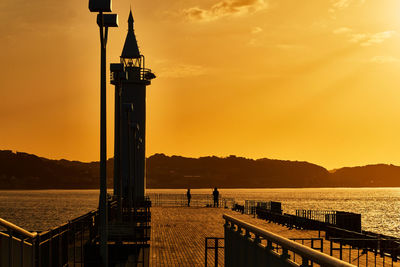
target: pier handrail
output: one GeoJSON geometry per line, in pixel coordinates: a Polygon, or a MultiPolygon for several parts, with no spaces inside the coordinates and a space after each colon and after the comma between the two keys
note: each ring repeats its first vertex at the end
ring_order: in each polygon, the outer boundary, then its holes
{"type": "Polygon", "coordinates": [[[16,225],[1,218],[0,219],[0,225],[6,228],[7,229],[11,230],[30,238],[34,238],[38,235],[37,234],[36,232],[30,232],[16,225]]]}
{"type": "Polygon", "coordinates": [[[247,230],[255,235],[263,238],[281,246],[289,251],[291,251],[320,265],[320,266],[333,267],[354,267],[354,265],[345,262],[320,252],[295,242],[283,237],[270,232],[251,224],[235,218],[231,216],[224,214],[223,217],[226,221],[232,224],[237,225],[239,228],[247,230]]]}

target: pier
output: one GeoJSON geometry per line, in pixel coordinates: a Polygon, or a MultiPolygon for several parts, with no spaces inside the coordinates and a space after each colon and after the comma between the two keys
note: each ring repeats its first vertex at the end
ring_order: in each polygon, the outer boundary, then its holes
{"type": "MultiPolygon", "coordinates": [[[[390,255],[381,255],[371,250],[366,250],[358,249],[349,245],[341,245],[334,240],[326,240],[324,231],[290,228],[284,225],[261,219],[251,215],[223,208],[191,207],[152,207],[152,226],[150,246],[150,266],[205,266],[205,241],[206,237],[224,237],[224,222],[223,215],[225,214],[252,224],[275,234],[292,240],[298,243],[322,252],[327,255],[331,255],[336,258],[352,264],[356,266],[400,266],[400,262],[391,258],[390,255]]],[[[224,261],[224,249],[219,248],[218,251],[218,266],[225,266],[224,261]]],[[[214,266],[214,249],[208,249],[208,266],[214,266]]],[[[291,254],[291,258],[301,265],[300,257],[291,254]]],[[[209,241],[209,246],[213,247],[215,241],[209,241]]],[[[224,245],[221,239],[219,245],[224,245]]]]}
{"type": "MultiPolygon", "coordinates": [[[[400,266],[400,262],[394,260],[388,255],[382,255],[372,250],[357,249],[357,247],[339,243],[335,240],[326,238],[326,232],[314,229],[301,229],[258,218],[252,214],[246,214],[222,207],[216,208],[205,205],[199,205],[192,207],[178,206],[174,195],[173,199],[164,203],[170,206],[163,206],[161,201],[158,206],[150,207],[151,219],[151,230],[149,242],[141,242],[142,250],[137,253],[138,258],[131,258],[127,260],[127,266],[205,266],[206,258],[206,238],[220,238],[218,242],[219,249],[214,249],[215,239],[208,240],[207,260],[208,266],[215,266],[215,252],[217,251],[218,266],[227,266],[225,260],[225,223],[224,215],[257,227],[263,231],[267,231],[277,236],[291,240],[314,250],[358,266],[400,266]],[[147,258],[149,262],[143,263],[147,258]]],[[[87,245],[96,240],[98,223],[98,212],[94,211],[82,216],[49,231],[38,233],[31,233],[4,223],[2,225],[10,230],[0,233],[1,259],[0,266],[66,266],[96,266],[90,263],[96,253],[90,251],[87,245]]],[[[287,254],[299,267],[302,263],[302,257],[288,250],[287,254]]],[[[279,254],[285,251],[278,245],[273,245],[272,250],[279,254]]],[[[267,239],[260,238],[260,244],[267,245],[267,239]]],[[[112,254],[115,245],[109,247],[112,254]]],[[[256,240],[254,235],[249,241],[256,240]]]]}

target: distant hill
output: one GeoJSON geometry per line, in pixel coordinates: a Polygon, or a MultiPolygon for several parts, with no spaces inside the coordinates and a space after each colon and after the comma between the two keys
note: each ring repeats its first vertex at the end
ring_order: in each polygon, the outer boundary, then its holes
{"type": "Polygon", "coordinates": [[[381,164],[372,165],[353,167],[347,167],[338,169],[331,173],[331,179],[333,184],[342,185],[346,187],[400,187],[400,166],[381,164]]]}
{"type": "MultiPolygon", "coordinates": [[[[8,150],[0,151],[0,189],[63,189],[67,188],[72,189],[99,188],[99,162],[83,163],[78,161],[58,160],[51,160],[31,154],[20,152],[14,153],[8,150]]],[[[112,166],[108,171],[109,175],[112,174],[112,166]]],[[[112,165],[112,160],[108,160],[108,166],[112,165]]]]}
{"type": "Polygon", "coordinates": [[[177,156],[168,157],[163,154],[156,154],[148,158],[147,163],[147,172],[148,186],[151,188],[185,188],[189,187],[194,188],[220,187],[229,188],[258,188],[297,187],[319,187],[329,185],[329,172],[324,168],[317,165],[306,162],[288,161],[265,159],[260,159],[256,160],[233,156],[225,158],[214,157],[188,158],[177,156]]]}
{"type": "MultiPolygon", "coordinates": [[[[322,167],[308,162],[274,160],[265,158],[256,160],[233,156],[222,158],[214,156],[210,157],[192,158],[177,156],[167,156],[163,154],[155,154],[147,159],[146,165],[147,171],[147,188],[207,188],[211,187],[228,188],[241,188],[328,187],[400,187],[400,167],[392,165],[371,165],[360,167],[348,167],[329,171],[322,167]]],[[[99,162],[84,163],[79,161],[57,160],[52,160],[26,153],[19,152],[15,153],[8,150],[0,151],[0,189],[81,189],[98,188],[99,182],[99,162]]],[[[107,163],[108,181],[108,186],[112,188],[113,160],[109,159],[107,163]]]]}

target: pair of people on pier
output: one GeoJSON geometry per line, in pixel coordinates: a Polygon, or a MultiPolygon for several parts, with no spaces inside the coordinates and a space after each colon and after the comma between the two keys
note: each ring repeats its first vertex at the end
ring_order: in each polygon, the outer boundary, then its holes
{"type": "MultiPolygon", "coordinates": [[[[219,207],[219,192],[217,188],[215,187],[212,194],[213,196],[214,203],[214,207],[219,207]]],[[[186,192],[187,198],[187,206],[190,207],[191,195],[190,189],[187,189],[187,194],[186,192]]]]}

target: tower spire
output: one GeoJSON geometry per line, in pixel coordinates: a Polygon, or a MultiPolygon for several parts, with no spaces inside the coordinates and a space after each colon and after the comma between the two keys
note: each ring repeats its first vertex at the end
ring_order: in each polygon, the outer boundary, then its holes
{"type": "Polygon", "coordinates": [[[128,21],[128,31],[125,42],[122,52],[121,57],[121,59],[137,59],[141,57],[137,42],[134,31],[134,26],[133,28],[134,21],[131,9],[130,11],[128,21]]]}
{"type": "Polygon", "coordinates": [[[134,31],[133,26],[134,21],[131,9],[130,12],[128,20],[128,31],[132,31],[132,32],[134,31]]]}

